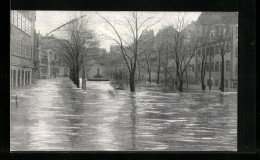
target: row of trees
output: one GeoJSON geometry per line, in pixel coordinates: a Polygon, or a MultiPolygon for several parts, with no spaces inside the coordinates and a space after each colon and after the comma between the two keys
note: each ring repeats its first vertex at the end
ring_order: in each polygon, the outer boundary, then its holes
{"type": "MultiPolygon", "coordinates": [[[[151,72],[157,67],[157,78],[156,82],[159,86],[161,76],[163,73],[164,81],[164,85],[171,87],[178,85],[179,92],[183,91],[184,81],[188,81],[187,72],[189,69],[191,60],[196,56],[196,59],[200,65],[193,70],[195,75],[201,84],[202,90],[206,89],[205,80],[205,70],[208,62],[212,61],[214,57],[212,49],[207,46],[213,35],[215,46],[217,47],[222,59],[221,72],[221,83],[220,90],[224,92],[224,57],[229,44],[230,44],[232,35],[231,23],[233,23],[231,18],[230,13],[218,13],[220,18],[216,21],[212,20],[212,15],[216,15],[216,13],[201,13],[205,15],[200,17],[197,22],[189,23],[188,22],[186,13],[179,13],[178,18],[172,23],[162,29],[154,36],[153,30],[148,29],[159,23],[161,19],[155,20],[154,16],[146,16],[141,12],[129,12],[129,16],[121,16],[120,20],[115,19],[113,21],[97,12],[95,13],[104,20],[111,31],[112,35],[104,35],[102,36],[114,41],[117,46],[117,52],[114,54],[121,54],[113,57],[111,52],[108,59],[102,61],[110,60],[112,65],[119,69],[115,69],[116,74],[111,73],[110,75],[123,80],[129,84],[131,92],[135,92],[135,82],[141,82],[144,78],[142,77],[143,73],[148,73],[150,84],[152,80],[151,72]],[[200,47],[201,52],[197,52],[200,47]],[[214,30],[214,35],[211,34],[214,30]]],[[[99,43],[95,33],[88,27],[89,20],[81,17],[75,18],[64,26],[65,30],[64,38],[56,39],[59,44],[59,55],[70,68],[70,78],[79,88],[79,79],[81,76],[84,82],[85,79],[85,70],[87,62],[91,59],[90,50],[94,47],[98,47],[99,43]],[[82,72],[82,76],[78,75],[82,72]]]]}
{"type": "Polygon", "coordinates": [[[224,57],[232,38],[232,34],[231,25],[233,16],[228,13],[218,13],[219,15],[218,21],[212,21],[212,15],[216,16],[216,13],[203,13],[204,15],[196,22],[190,24],[188,23],[186,13],[180,13],[176,21],[158,32],[155,37],[152,30],[148,31],[148,29],[160,21],[153,21],[153,17],[146,17],[140,12],[131,12],[129,17],[123,17],[125,23],[121,22],[120,24],[114,23],[104,16],[97,13],[101,18],[105,20],[115,34],[115,36],[109,38],[113,40],[118,46],[118,50],[122,57],[129,74],[129,79],[130,89],[133,93],[135,90],[135,81],[141,79],[141,71],[144,67],[148,74],[150,83],[151,83],[151,73],[152,67],[157,66],[157,84],[161,83],[160,82],[161,68],[163,68],[164,80],[165,86],[176,86],[176,82],[178,82],[178,88],[179,92],[183,91],[184,80],[187,79],[187,72],[190,66],[191,61],[196,55],[196,59],[200,65],[199,70],[198,68],[194,69],[194,73],[200,82],[203,90],[206,88],[205,81],[205,74],[206,64],[212,61],[215,54],[220,54],[222,59],[221,72],[221,83],[220,90],[224,92],[224,57]],[[216,48],[219,50],[213,54],[212,48],[208,48],[207,45],[210,41],[214,41],[216,48]],[[124,34],[119,34],[123,27],[124,31],[124,34]],[[175,63],[170,65],[168,63],[172,61],[175,63]],[[201,53],[197,52],[200,47],[201,53]],[[135,78],[137,74],[138,79],[135,78]]]}
{"type": "Polygon", "coordinates": [[[68,67],[69,65],[70,73],[70,78],[77,87],[79,88],[80,84],[79,78],[82,77],[82,86],[84,87],[85,78],[87,62],[89,62],[91,58],[91,49],[98,47],[99,43],[96,36],[92,30],[89,27],[88,23],[89,23],[88,19],[85,18],[84,19],[82,15],[80,18],[75,18],[68,23],[66,23],[66,26],[63,26],[64,30],[63,28],[64,33],[62,38],[57,38],[55,39],[59,44],[58,50],[59,56],[68,67]],[[82,73],[82,75],[79,74],[82,73]]]}

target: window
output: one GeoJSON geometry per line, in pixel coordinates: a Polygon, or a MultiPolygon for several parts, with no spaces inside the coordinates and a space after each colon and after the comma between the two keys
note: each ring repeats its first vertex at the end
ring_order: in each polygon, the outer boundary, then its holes
{"type": "Polygon", "coordinates": [[[28,25],[29,27],[28,21],[29,20],[25,19],[25,26],[26,24],[25,28],[25,32],[28,33],[28,25]]]}
{"type": "Polygon", "coordinates": [[[17,38],[17,55],[20,55],[18,56],[22,55],[22,40],[19,38],[17,38]]]}
{"type": "Polygon", "coordinates": [[[28,71],[28,85],[30,85],[30,71],[28,71]]]}
{"type": "Polygon", "coordinates": [[[231,44],[232,43],[228,42],[226,44],[226,52],[231,52],[231,44]]]}
{"type": "Polygon", "coordinates": [[[15,36],[11,35],[11,45],[10,43],[11,55],[13,53],[14,49],[14,37],[15,36]]]}
{"type": "Polygon", "coordinates": [[[215,62],[215,70],[216,72],[219,71],[219,62],[215,62]]]}
{"type": "Polygon", "coordinates": [[[27,85],[27,71],[25,71],[25,85],[27,85]]]}
{"type": "Polygon", "coordinates": [[[14,18],[13,16],[14,21],[13,19],[14,22],[13,22],[16,27],[18,25],[17,20],[18,22],[18,15],[17,11],[13,11],[14,16],[13,14],[14,18]]]}
{"type": "Polygon", "coordinates": [[[30,60],[32,58],[33,48],[31,44],[30,47],[30,60]]]}
{"type": "Polygon", "coordinates": [[[24,69],[22,72],[22,85],[24,85],[24,69]]]}
{"type": "Polygon", "coordinates": [[[17,74],[18,82],[18,86],[20,86],[20,70],[18,70],[18,76],[17,74]]]}
{"type": "Polygon", "coordinates": [[[16,70],[13,70],[13,85],[15,88],[16,84],[16,70]]]}
{"type": "Polygon", "coordinates": [[[225,86],[227,89],[229,85],[228,84],[228,80],[225,80],[225,86]]]}
{"type": "Polygon", "coordinates": [[[26,32],[26,19],[23,15],[22,18],[22,30],[26,32]]]}
{"type": "Polygon", "coordinates": [[[13,45],[12,49],[13,47],[12,54],[16,54],[17,50],[17,39],[14,35],[13,38],[13,45]]]}
{"type": "Polygon", "coordinates": [[[230,71],[231,67],[230,61],[228,59],[226,62],[226,71],[230,71]]]}
{"type": "Polygon", "coordinates": [[[10,18],[10,23],[13,24],[13,11],[11,11],[10,18]]]}
{"type": "Polygon", "coordinates": [[[28,24],[28,34],[31,35],[31,21],[29,19],[28,24]]]}
{"type": "Polygon", "coordinates": [[[22,57],[25,57],[26,59],[26,53],[25,46],[25,42],[22,42],[22,48],[21,46],[22,50],[22,57]]]}
{"type": "Polygon", "coordinates": [[[218,84],[218,80],[215,80],[215,85],[217,88],[218,84]]]}
{"type": "Polygon", "coordinates": [[[214,71],[214,62],[212,62],[211,65],[211,71],[214,71]]]}
{"type": "Polygon", "coordinates": [[[205,70],[208,71],[209,71],[209,65],[208,61],[205,65],[205,70]]]}
{"type": "Polygon", "coordinates": [[[22,29],[22,15],[18,12],[17,11],[18,17],[18,23],[17,24],[19,29],[22,29]]]}
{"type": "Polygon", "coordinates": [[[12,86],[12,69],[11,72],[11,80],[10,78],[11,82],[11,88],[12,86]]]}

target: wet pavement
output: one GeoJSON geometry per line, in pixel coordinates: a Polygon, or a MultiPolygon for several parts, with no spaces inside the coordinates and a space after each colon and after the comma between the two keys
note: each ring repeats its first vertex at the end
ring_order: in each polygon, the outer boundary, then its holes
{"type": "Polygon", "coordinates": [[[11,115],[10,138],[11,151],[123,151],[130,151],[134,150],[143,151],[155,150],[162,151],[236,151],[237,141],[237,94],[232,92],[224,93],[211,92],[185,93],[165,93],[145,87],[139,88],[134,94],[128,91],[118,90],[114,90],[108,82],[99,82],[87,81],[87,90],[77,89],[69,79],[46,79],[44,80],[39,80],[36,84],[11,90],[11,106],[10,111],[11,115]]]}

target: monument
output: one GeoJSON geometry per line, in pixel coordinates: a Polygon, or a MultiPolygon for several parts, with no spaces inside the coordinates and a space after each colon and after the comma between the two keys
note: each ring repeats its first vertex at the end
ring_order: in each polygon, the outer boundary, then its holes
{"type": "Polygon", "coordinates": [[[90,78],[86,80],[88,81],[109,81],[109,79],[107,79],[103,78],[103,77],[100,73],[100,68],[97,69],[97,74],[93,77],[95,78],[90,78]]]}
{"type": "Polygon", "coordinates": [[[97,74],[93,77],[98,78],[102,78],[103,76],[99,73],[100,71],[99,67],[97,70],[97,74]]]}

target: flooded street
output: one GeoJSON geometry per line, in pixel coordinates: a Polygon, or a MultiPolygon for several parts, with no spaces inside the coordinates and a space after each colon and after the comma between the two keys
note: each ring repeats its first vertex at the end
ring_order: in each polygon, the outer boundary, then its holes
{"type": "Polygon", "coordinates": [[[40,80],[35,84],[21,88],[11,90],[11,106],[10,110],[11,118],[10,135],[11,151],[78,151],[130,151],[134,150],[143,151],[155,150],[160,151],[204,151],[208,150],[213,151],[236,151],[237,141],[237,93],[219,93],[215,92],[195,93],[164,93],[147,88],[140,88],[134,94],[128,91],[118,90],[114,90],[108,82],[101,82],[87,81],[87,90],[77,89],[73,83],[68,79],[47,79],[40,80]]]}

